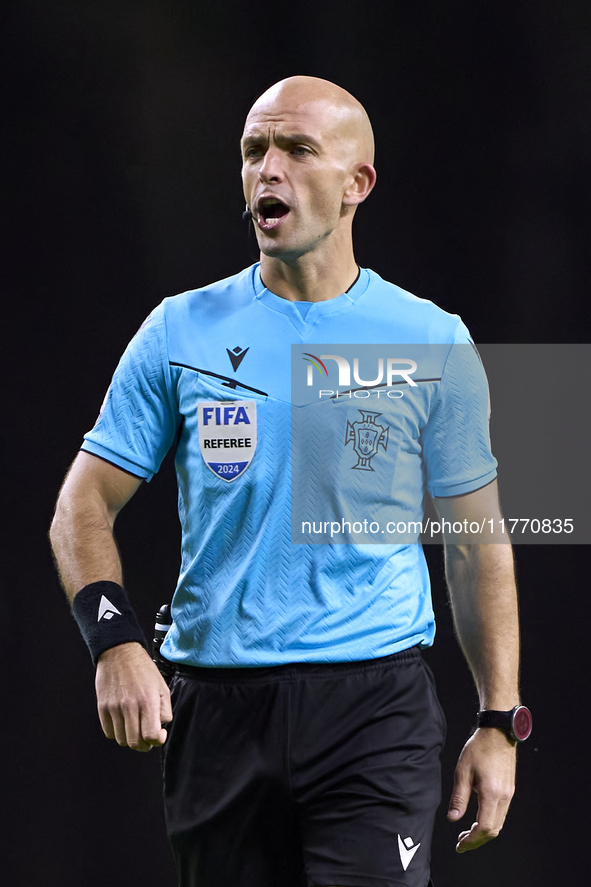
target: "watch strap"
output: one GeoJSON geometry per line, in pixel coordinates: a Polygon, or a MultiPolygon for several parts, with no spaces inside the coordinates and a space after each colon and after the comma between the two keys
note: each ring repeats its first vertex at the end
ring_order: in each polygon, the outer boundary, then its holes
{"type": "Polygon", "coordinates": [[[478,711],[477,720],[477,727],[492,727],[507,730],[511,728],[511,711],[487,710],[478,711]]]}

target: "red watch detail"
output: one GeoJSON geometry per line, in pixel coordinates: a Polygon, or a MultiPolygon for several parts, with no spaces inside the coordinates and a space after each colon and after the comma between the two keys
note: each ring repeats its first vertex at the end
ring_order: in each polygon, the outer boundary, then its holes
{"type": "Polygon", "coordinates": [[[515,737],[518,741],[523,741],[528,738],[532,731],[533,721],[531,713],[527,707],[523,706],[517,706],[513,711],[513,722],[512,726],[515,737]]]}

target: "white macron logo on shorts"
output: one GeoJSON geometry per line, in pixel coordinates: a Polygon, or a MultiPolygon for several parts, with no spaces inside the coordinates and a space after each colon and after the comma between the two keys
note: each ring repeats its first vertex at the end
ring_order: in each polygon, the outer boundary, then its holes
{"type": "Polygon", "coordinates": [[[404,871],[406,871],[415,854],[421,845],[419,841],[415,846],[412,838],[410,837],[403,839],[398,834],[398,843],[401,862],[404,871]]]}

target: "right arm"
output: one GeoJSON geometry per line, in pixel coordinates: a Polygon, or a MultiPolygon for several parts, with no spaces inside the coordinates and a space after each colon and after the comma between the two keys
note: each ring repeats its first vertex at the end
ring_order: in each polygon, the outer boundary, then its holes
{"type": "MultiPolygon", "coordinates": [[[[112,581],[122,585],[122,569],[113,529],[118,513],[135,493],[141,484],[140,479],[84,451],[78,454],[62,486],[50,532],[51,543],[65,591],[71,602],[82,587],[98,581],[112,581]]],[[[154,746],[162,745],[166,739],[166,730],[161,726],[173,719],[168,688],[158,669],[141,645],[135,642],[121,644],[102,653],[97,663],[96,680],[97,703],[102,728],[107,738],[115,738],[118,744],[140,751],[148,751],[154,746]]]]}

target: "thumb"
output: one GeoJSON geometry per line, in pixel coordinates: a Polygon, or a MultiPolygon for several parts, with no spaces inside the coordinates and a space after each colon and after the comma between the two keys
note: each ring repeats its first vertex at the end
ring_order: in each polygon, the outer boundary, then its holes
{"type": "Polygon", "coordinates": [[[450,821],[456,821],[462,818],[466,811],[470,797],[471,791],[471,785],[469,777],[469,770],[458,764],[456,768],[454,779],[454,784],[449,805],[447,817],[450,821]]]}
{"type": "Polygon", "coordinates": [[[160,718],[162,726],[172,722],[173,716],[170,693],[167,687],[166,692],[161,695],[160,708],[160,718]]]}

